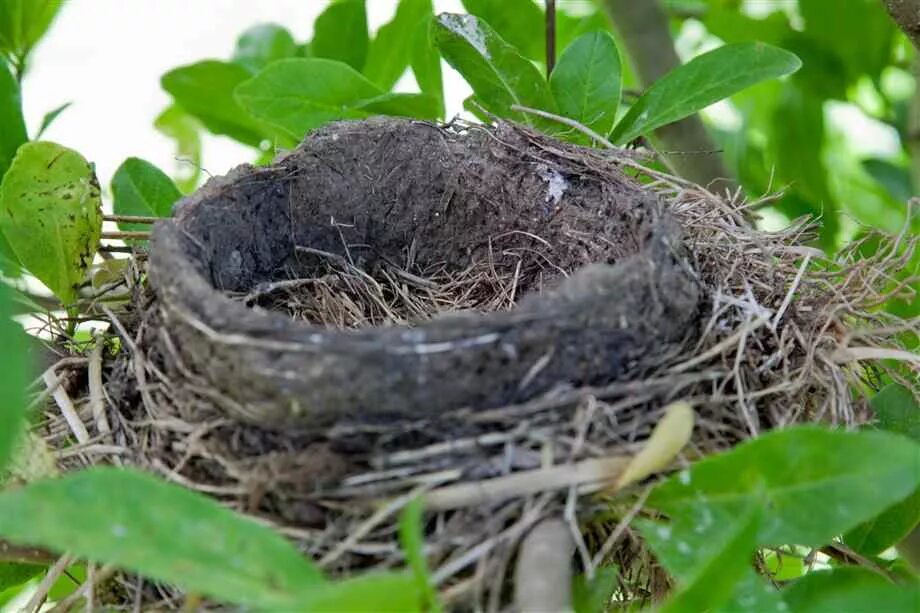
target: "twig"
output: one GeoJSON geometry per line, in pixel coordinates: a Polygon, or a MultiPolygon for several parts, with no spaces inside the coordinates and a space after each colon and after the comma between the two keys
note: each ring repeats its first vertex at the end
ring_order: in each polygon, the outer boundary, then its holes
{"type": "Polygon", "coordinates": [[[914,353],[908,351],[891,348],[865,347],[845,347],[837,350],[832,357],[835,362],[840,363],[844,363],[862,360],[883,360],[888,359],[900,361],[911,362],[920,365],[920,354],[914,353]]]}
{"type": "Polygon", "coordinates": [[[113,214],[109,215],[103,215],[103,221],[120,222],[146,224],[152,224],[163,219],[163,218],[152,216],[136,216],[126,215],[113,214]]]}
{"type": "Polygon", "coordinates": [[[150,232],[142,231],[111,231],[109,232],[102,232],[101,237],[103,239],[123,240],[128,239],[136,239],[145,240],[149,239],[150,232]]]}
{"type": "Polygon", "coordinates": [[[89,402],[97,430],[101,434],[106,435],[112,431],[106,415],[102,375],[102,354],[104,346],[104,341],[98,333],[95,337],[96,342],[89,359],[88,372],[89,402]]]}
{"type": "Polygon", "coordinates": [[[318,562],[321,567],[326,567],[347,551],[361,539],[369,533],[385,519],[405,506],[415,498],[432,486],[427,484],[413,489],[409,492],[390,501],[378,510],[369,518],[349,534],[347,538],[341,542],[318,562]]]}
{"type": "Polygon", "coordinates": [[[52,396],[60,410],[62,415],[79,443],[85,444],[89,441],[90,437],[83,422],[78,415],[66,390],[60,385],[57,377],[53,370],[49,369],[41,376],[49,388],[54,388],[52,396]]]}
{"type": "Polygon", "coordinates": [[[511,110],[537,116],[566,125],[581,132],[590,138],[602,144],[609,149],[623,151],[607,139],[590,128],[575,120],[545,111],[516,104],[512,104],[511,110]]]}
{"type": "MultiPolygon", "coordinates": [[[[64,613],[68,611],[83,597],[87,597],[87,610],[91,611],[93,608],[93,590],[95,586],[105,581],[114,574],[116,567],[113,565],[106,565],[97,572],[88,573],[88,578],[80,587],[58,603],[48,613],[64,613]]],[[[92,565],[88,568],[92,569],[92,565]]]]}
{"type": "Polygon", "coordinates": [[[777,311],[771,323],[771,330],[775,332],[778,324],[787,309],[791,303],[795,292],[801,282],[808,265],[811,259],[811,255],[807,253],[781,305],[777,311]]]}
{"type": "Polygon", "coordinates": [[[549,468],[526,471],[476,482],[463,483],[431,491],[424,496],[426,510],[437,511],[459,508],[493,504],[509,499],[572,486],[585,485],[593,485],[597,487],[614,481],[631,460],[628,456],[614,456],[605,458],[584,460],[578,463],[554,466],[549,468]]]}
{"type": "Polygon", "coordinates": [[[555,66],[556,52],[556,4],[555,0],[546,0],[545,23],[546,51],[546,65],[547,79],[551,74],[555,66]]]}
{"type": "Polygon", "coordinates": [[[536,525],[524,539],[519,549],[519,555],[515,572],[515,591],[514,595],[515,611],[572,611],[572,596],[571,592],[572,576],[571,561],[574,544],[565,522],[558,519],[547,519],[536,525]]]}
{"type": "Polygon", "coordinates": [[[592,561],[593,568],[600,566],[629,525],[643,507],[648,496],[651,491],[652,487],[647,487],[643,492],[637,501],[623,517],[595,555],[592,561]]]}
{"type": "Polygon", "coordinates": [[[24,611],[37,613],[45,602],[52,587],[72,562],[73,558],[68,554],[63,554],[48,571],[37,587],[33,595],[23,609],[24,611]]]}

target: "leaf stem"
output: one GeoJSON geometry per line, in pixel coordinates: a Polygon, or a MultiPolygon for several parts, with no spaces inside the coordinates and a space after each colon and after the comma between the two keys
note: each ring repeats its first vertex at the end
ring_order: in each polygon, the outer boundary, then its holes
{"type": "Polygon", "coordinates": [[[144,240],[149,239],[150,232],[144,231],[113,231],[111,232],[102,232],[101,237],[103,239],[139,239],[144,240]]]}

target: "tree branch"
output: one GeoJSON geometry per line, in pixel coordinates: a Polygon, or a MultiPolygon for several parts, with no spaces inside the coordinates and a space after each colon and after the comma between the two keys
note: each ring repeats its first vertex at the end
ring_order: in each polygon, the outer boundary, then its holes
{"type": "Polygon", "coordinates": [[[920,49],[920,0],[882,0],[883,4],[890,15],[900,28],[908,37],[917,49],[920,49]]]}
{"type": "MultiPolygon", "coordinates": [[[[603,0],[603,4],[619,33],[636,73],[643,85],[648,86],[681,64],[673,45],[667,16],[658,0],[603,0]]],[[[705,186],[717,181],[723,186],[731,184],[730,175],[723,163],[720,155],[714,152],[717,148],[697,114],[683,120],[658,129],[656,136],[670,163],[682,177],[705,186]]]]}

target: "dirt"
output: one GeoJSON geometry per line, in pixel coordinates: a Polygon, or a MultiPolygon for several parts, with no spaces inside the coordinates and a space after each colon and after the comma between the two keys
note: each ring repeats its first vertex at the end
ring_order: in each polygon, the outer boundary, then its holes
{"type": "Polygon", "coordinates": [[[158,323],[149,329],[175,375],[196,389],[208,389],[212,402],[232,415],[260,425],[324,426],[343,419],[371,422],[426,417],[461,408],[480,410],[520,402],[558,387],[602,384],[653,366],[695,334],[700,292],[693,272],[685,262],[680,229],[657,198],[599,153],[551,141],[511,126],[446,128],[418,121],[378,118],[327,125],[269,167],[241,166],[178,203],[175,219],[159,222],[152,234],[149,269],[158,323]],[[248,295],[273,282],[327,276],[332,264],[374,277],[382,268],[404,273],[404,279],[425,281],[433,269],[448,275],[483,269],[512,295],[501,312],[437,309],[410,325],[370,325],[360,329],[338,329],[324,321],[292,321],[291,315],[248,306],[232,296],[248,295]]]}

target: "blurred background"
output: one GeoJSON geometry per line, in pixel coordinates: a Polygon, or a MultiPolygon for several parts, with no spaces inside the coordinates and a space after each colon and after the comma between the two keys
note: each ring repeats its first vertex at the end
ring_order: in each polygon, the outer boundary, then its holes
{"type": "MultiPolygon", "coordinates": [[[[644,88],[642,62],[670,45],[684,62],[723,43],[759,40],[793,51],[802,59],[804,68],[789,78],[764,82],[702,112],[712,144],[697,150],[657,142],[659,148],[690,167],[718,159],[751,199],[777,194],[760,212],[763,226],[776,229],[805,214],[821,217],[820,245],[831,252],[862,237],[870,227],[896,232],[905,225],[907,202],[920,175],[920,153],[915,153],[918,115],[913,48],[884,10],[881,0],[655,0],[558,0],[560,53],[566,32],[611,29],[628,64],[624,84],[627,103],[644,88]],[[643,50],[632,35],[646,27],[649,15],[636,13],[650,6],[660,6],[671,41],[643,50]]],[[[44,137],[80,151],[95,164],[104,190],[118,165],[129,156],[143,157],[173,176],[183,191],[188,191],[212,174],[222,174],[238,163],[270,160],[275,144],[264,139],[258,148],[238,142],[194,112],[184,112],[161,86],[161,74],[206,59],[230,60],[249,27],[273,23],[290,33],[291,53],[308,54],[315,20],[331,4],[324,0],[213,0],[193,2],[185,0],[68,0],[32,55],[23,82],[23,105],[31,134],[49,111],[70,102],[45,132],[44,137]]],[[[544,63],[542,0],[434,0],[436,11],[467,11],[484,17],[502,36],[538,65],[544,63]]],[[[462,78],[443,62],[446,119],[463,112],[463,101],[471,91],[462,78]]],[[[367,0],[367,27],[371,35],[395,15],[397,0],[367,0]]],[[[407,69],[395,86],[395,91],[417,91],[413,73],[407,69]]],[[[917,300],[897,307],[903,315],[920,313],[917,300]]]]}

